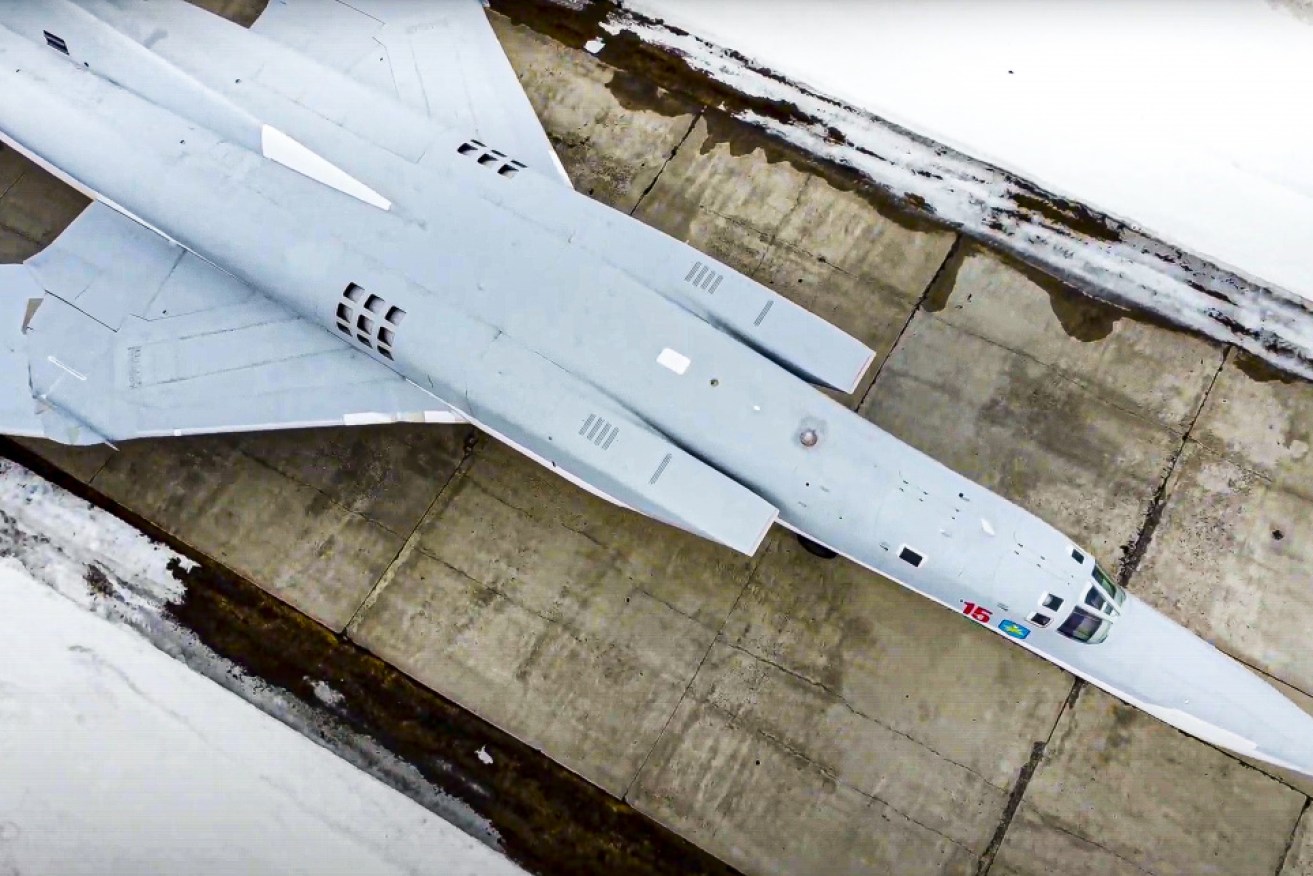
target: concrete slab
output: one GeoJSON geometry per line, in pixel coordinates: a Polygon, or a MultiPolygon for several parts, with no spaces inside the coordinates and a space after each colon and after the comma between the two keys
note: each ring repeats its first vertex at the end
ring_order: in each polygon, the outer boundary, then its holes
{"type": "Polygon", "coordinates": [[[426,685],[432,686],[618,796],[623,794],[678,703],[748,577],[752,560],[616,507],[582,491],[508,449],[490,442],[448,489],[350,630],[351,637],[426,685]]]}
{"type": "Polygon", "coordinates": [[[471,427],[396,424],[378,427],[276,431],[234,435],[229,439],[235,448],[292,479],[322,493],[336,503],[404,538],[411,533],[454,473],[477,434],[471,427]]]}
{"type": "Polygon", "coordinates": [[[1274,372],[1263,363],[1237,350],[1219,375],[1208,402],[1200,413],[1192,438],[1243,466],[1288,487],[1301,488],[1313,481],[1313,456],[1309,453],[1313,432],[1313,384],[1274,372]]]}
{"type": "Polygon", "coordinates": [[[30,167],[34,167],[31,162],[14,150],[6,145],[0,144],[0,200],[30,167]]]}
{"type": "Polygon", "coordinates": [[[19,177],[0,198],[0,225],[42,247],[49,244],[90,203],[85,197],[20,156],[20,160],[27,165],[19,177]]]}
{"type": "Polygon", "coordinates": [[[1285,861],[1278,876],[1313,876],[1313,817],[1306,806],[1295,833],[1285,861]]]}
{"type": "Polygon", "coordinates": [[[187,0],[193,4],[249,28],[268,4],[269,0],[187,0]]]}
{"type": "Polygon", "coordinates": [[[1071,679],[1052,666],[951,615],[901,587],[844,561],[823,562],[804,552],[790,535],[779,533],[630,794],[633,804],[739,867],[753,873],[868,872],[926,873],[972,871],[1002,816],[1012,787],[1035,742],[1046,739],[1071,688],[1071,679]]]}
{"type": "Polygon", "coordinates": [[[1187,335],[1086,297],[1051,277],[1022,264],[1002,258],[972,243],[960,247],[939,277],[938,285],[927,301],[927,308],[955,327],[1039,362],[1064,379],[1090,390],[1111,405],[1184,433],[1194,418],[1223,360],[1224,347],[1206,339],[1187,335]]]}
{"type": "Polygon", "coordinates": [[[1133,541],[1181,443],[1181,425],[1194,415],[1213,376],[1223,351],[1191,337],[1127,319],[1115,324],[1105,337],[1083,341],[1069,337],[1053,310],[1050,294],[1026,273],[988,253],[972,250],[927,298],[926,308],[917,313],[860,409],[864,416],[921,450],[1051,522],[1113,566],[1119,563],[1118,549],[1133,541]]]}
{"type": "Polygon", "coordinates": [[[1313,654],[1309,653],[1306,621],[1313,605],[1313,497],[1268,478],[1192,441],[1187,447],[1168,486],[1167,501],[1157,529],[1132,587],[1153,605],[1216,643],[1220,648],[1302,690],[1313,691],[1313,654]]]}
{"type": "Polygon", "coordinates": [[[732,716],[687,699],[681,705],[664,740],[678,740],[679,746],[661,745],[654,754],[657,765],[635,804],[690,840],[747,873],[762,874],[824,873],[829,874],[968,874],[975,871],[975,853],[912,819],[877,798],[833,778],[802,755],[763,735],[738,727],[732,716]]]}
{"type": "Polygon", "coordinates": [[[700,107],[631,75],[606,66],[589,55],[571,50],[547,37],[491,12],[489,19],[576,189],[624,212],[631,212],[689,129],[700,107]]]}
{"type": "Polygon", "coordinates": [[[24,261],[39,252],[43,247],[39,244],[7,228],[0,227],[0,264],[16,264],[24,261]]]}
{"type": "Polygon", "coordinates": [[[1258,874],[1269,876],[1277,871],[1306,799],[1303,795],[1093,688],[1084,687],[1074,708],[1065,713],[1030,784],[990,872],[992,876],[1046,876],[1050,874],[1142,874],[1194,876],[1258,874]]]}
{"type": "Polygon", "coordinates": [[[341,631],[403,544],[404,539],[342,506],[322,493],[239,451],[229,438],[211,437],[127,442],[92,481],[92,485],[128,509],[148,519],[196,549],[220,561],[332,629],[341,631]]]}

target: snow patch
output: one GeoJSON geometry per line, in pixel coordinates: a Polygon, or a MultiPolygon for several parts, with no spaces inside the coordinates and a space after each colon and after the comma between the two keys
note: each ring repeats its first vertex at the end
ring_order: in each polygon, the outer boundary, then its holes
{"type": "Polygon", "coordinates": [[[322,680],[313,680],[307,679],[310,683],[311,689],[317,699],[325,705],[334,708],[341,706],[345,700],[344,695],[322,680]]]}
{"type": "Polygon", "coordinates": [[[584,50],[592,54],[596,54],[602,50],[605,46],[605,41],[599,38],[593,38],[583,45],[584,50]]]}
{"type": "MultiPolygon", "coordinates": [[[[736,116],[806,151],[852,169],[903,200],[918,203],[939,220],[1011,252],[1090,293],[1121,306],[1144,309],[1223,342],[1233,343],[1284,368],[1313,379],[1313,267],[1301,229],[1313,228],[1313,165],[1302,158],[1274,166],[1273,173],[1291,178],[1245,176],[1252,185],[1238,187],[1216,162],[1192,163],[1187,155],[1154,155],[1169,167],[1152,166],[1157,186],[1137,175],[1136,193],[1146,202],[1175,205],[1166,219],[1197,221],[1202,210],[1210,216],[1206,236],[1170,232],[1185,227],[1138,210],[1137,203],[1095,198],[1081,185],[1062,186],[1024,160],[1008,162],[1020,173],[1136,222],[1100,240],[1019,207],[1017,194],[1036,191],[1011,173],[886,120],[882,99],[924,76],[934,84],[947,75],[956,95],[966,94],[986,117],[996,104],[995,91],[976,95],[978,72],[951,63],[942,71],[921,54],[896,74],[876,76],[883,53],[871,45],[887,46],[890,36],[875,25],[881,16],[930,16],[949,29],[956,26],[940,5],[811,3],[804,14],[763,16],[732,3],[708,4],[669,0],[630,0],[601,26],[610,35],[628,31],[644,41],[683,57],[689,67],[748,96],[796,106],[806,122],[786,121],[745,110],[736,116]],[[795,39],[791,27],[816,15],[843,37],[838,44],[818,46],[795,39]],[[756,58],[714,44],[682,28],[732,34],[732,45],[756,58]],[[1230,247],[1242,239],[1276,247],[1270,257],[1230,247]],[[772,71],[771,67],[795,73],[830,91],[822,94],[772,71]],[[1275,222],[1256,236],[1252,221],[1275,222]],[[1263,202],[1279,186],[1281,204],[1263,202]],[[877,67],[857,69],[857,54],[877,67]],[[1178,248],[1191,245],[1202,259],[1178,248]],[[1160,240],[1139,229],[1151,226],[1160,240]]],[[[1038,8],[1068,10],[1068,4],[1023,5],[974,4],[979,15],[1021,18],[1038,8]]],[[[1313,115],[1302,114],[1297,136],[1270,148],[1297,149],[1290,155],[1306,156],[1313,147],[1313,115]]],[[[1135,124],[1145,118],[1140,106],[1119,96],[1113,109],[1130,114],[1110,134],[1134,141],[1135,124]]],[[[1227,14],[1286,16],[1252,0],[1229,0],[1216,6],[1227,14]]],[[[1045,125],[1060,106],[1043,90],[1026,97],[1035,118],[1045,125]]],[[[1193,124],[1175,131],[1197,149],[1212,149],[1219,126],[1209,126],[1204,137],[1193,124]]],[[[1081,164],[1064,146],[1040,142],[1036,149],[1070,163],[1081,164]]],[[[1027,49],[1033,36],[1022,28],[1006,45],[1009,57],[1027,49]]],[[[1093,181],[1115,176],[1114,168],[1086,162],[1083,170],[1093,181]]],[[[1073,66],[1106,72],[1107,65],[1066,64],[1044,70],[1055,77],[1073,66]]],[[[919,129],[955,144],[951,129],[922,125],[919,129]]],[[[1016,159],[1014,153],[975,150],[986,159],[1016,159]]],[[[1313,45],[1296,67],[1313,69],[1313,45]]],[[[1081,125],[1082,137],[1097,126],[1097,118],[1081,125]]],[[[994,123],[1006,127],[1013,117],[999,114],[994,123]]],[[[920,92],[912,91],[901,106],[912,104],[920,92]]],[[[1191,16],[1175,15],[1165,28],[1191,16]]],[[[1043,79],[1028,70],[1032,84],[1043,79]]],[[[1067,98],[1078,110],[1087,104],[1067,98]]],[[[1289,49],[1283,37],[1273,43],[1289,49]]],[[[1284,17],[1285,27],[1300,27],[1284,17]]],[[[1002,53],[1004,44],[987,47],[1002,53]]]]}
{"type": "MultiPolygon", "coordinates": [[[[0,848],[0,872],[84,872],[87,861],[100,873],[176,871],[425,873],[440,859],[459,873],[520,873],[495,851],[501,844],[494,826],[467,805],[430,783],[415,767],[324,713],[214,653],[167,613],[187,595],[174,570],[192,569],[194,562],[9,460],[0,460],[0,724],[5,727],[0,753],[0,812],[22,812],[24,817],[0,819],[0,827],[27,838],[0,848]],[[242,845],[240,830],[214,842],[206,817],[218,814],[262,837],[259,820],[231,801],[250,799],[250,811],[305,829],[305,843],[281,834],[242,845]],[[321,847],[361,866],[345,869],[329,854],[316,858],[321,847]],[[212,812],[194,810],[196,800],[217,799],[212,812]],[[182,858],[174,834],[195,841],[182,858]],[[305,852],[303,870],[287,856],[305,852]]],[[[332,707],[342,695],[325,682],[315,683],[316,698],[332,707]]]]}

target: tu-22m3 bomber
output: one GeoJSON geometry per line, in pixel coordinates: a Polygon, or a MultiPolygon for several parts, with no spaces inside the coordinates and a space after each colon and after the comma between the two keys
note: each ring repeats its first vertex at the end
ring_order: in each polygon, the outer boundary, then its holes
{"type": "Polygon", "coordinates": [[[1254,673],[1128,593],[1071,537],[892,437],[817,389],[854,390],[874,358],[870,348],[715,259],[573,191],[476,0],[281,0],[248,31],[179,0],[8,0],[0,6],[0,138],[90,197],[93,203],[47,248],[23,264],[0,267],[0,431],[73,444],[112,443],[134,438],[401,421],[473,424],[593,494],[744,553],[754,553],[775,523],[794,531],[813,552],[837,554],[911,588],[1185,732],[1259,760],[1313,775],[1313,720],[1254,673]]]}

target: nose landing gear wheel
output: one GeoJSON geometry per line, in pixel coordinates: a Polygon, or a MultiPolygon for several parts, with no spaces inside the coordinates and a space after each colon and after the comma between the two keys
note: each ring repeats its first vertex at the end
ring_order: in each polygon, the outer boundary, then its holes
{"type": "Polygon", "coordinates": [[[797,533],[796,537],[798,541],[804,549],[813,555],[823,559],[832,559],[836,557],[837,553],[831,549],[797,533]]]}

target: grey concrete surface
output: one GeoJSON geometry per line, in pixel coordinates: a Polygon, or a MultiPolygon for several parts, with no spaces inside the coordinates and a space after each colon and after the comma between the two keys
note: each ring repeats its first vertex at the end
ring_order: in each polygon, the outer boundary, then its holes
{"type": "Polygon", "coordinates": [[[388,519],[410,531],[427,508],[422,491],[434,498],[454,472],[464,431],[402,426],[396,429],[365,427],[346,435],[326,430],[298,430],[273,439],[247,435],[127,442],[94,477],[92,485],[129,509],[149,519],[333,629],[343,630],[363,599],[401,549],[404,538],[362,512],[388,506],[388,519]],[[346,445],[360,463],[337,469],[341,455],[329,450],[346,445]],[[385,459],[392,468],[371,479],[369,471],[385,459]],[[280,444],[298,448],[296,453],[273,451],[280,444]],[[401,510],[410,507],[411,520],[400,521],[401,510]]]}
{"type": "Polygon", "coordinates": [[[1279,876],[1313,876],[1313,818],[1306,804],[1297,829],[1294,835],[1279,876]]]}
{"type": "Polygon", "coordinates": [[[863,414],[886,430],[1068,532],[1111,566],[1119,565],[1120,550],[1136,538],[1155,494],[1169,472],[1186,427],[1198,409],[1224,354],[1219,346],[1132,319],[1117,319],[1110,309],[1035,280],[1034,276],[987,252],[966,246],[940,276],[938,284],[913,320],[861,408],[863,414]]]}
{"type": "Polygon", "coordinates": [[[1152,873],[1161,876],[1226,876],[1243,873],[1275,874],[1281,866],[1285,850],[1306,802],[1304,795],[1096,690],[1086,686],[1074,706],[1064,714],[990,872],[1018,876],[1152,873]]]}
{"type": "Polygon", "coordinates": [[[621,796],[666,723],[746,581],[753,560],[623,510],[583,492],[511,450],[489,443],[454,481],[415,534],[405,554],[354,623],[350,636],[419,680],[438,689],[507,730],[542,747],[563,764],[621,796]]]}
{"type": "Polygon", "coordinates": [[[760,564],[631,793],[630,800],[714,852],[759,873],[837,872],[973,872],[1005,809],[1011,787],[1036,741],[1046,740],[1072,684],[1061,671],[954,616],[893,583],[845,562],[820,564],[782,533],[760,564]]]}
{"type": "MultiPolygon", "coordinates": [[[[1313,872],[1313,848],[1300,791],[1087,688],[1069,705],[1071,677],[940,607],[844,562],[819,563],[778,531],[755,558],[743,558],[599,501],[498,445],[454,427],[391,426],[128,443],[121,452],[30,446],[135,511],[652,816],[748,873],[1278,873],[1313,872]]],[[[1306,692],[1313,688],[1303,635],[1309,569],[1312,387],[1275,379],[1217,346],[1087,302],[1049,280],[904,215],[731,120],[494,15],[494,25],[579,188],[717,255],[874,345],[882,359],[850,404],[892,432],[1064,528],[1115,567],[1125,546],[1147,545],[1129,586],[1224,648],[1306,692]]],[[[7,152],[0,152],[0,254],[12,260],[45,243],[81,202],[7,152]]],[[[249,18],[252,0],[213,0],[249,18]]]]}
{"type": "Polygon", "coordinates": [[[1313,425],[1313,385],[1272,379],[1247,358],[1232,358],[1221,374],[1169,486],[1162,518],[1136,584],[1156,606],[1217,642],[1224,649],[1303,691],[1313,692],[1313,650],[1308,647],[1308,620],[1313,607],[1313,459],[1309,453],[1310,429],[1313,425]]]}

